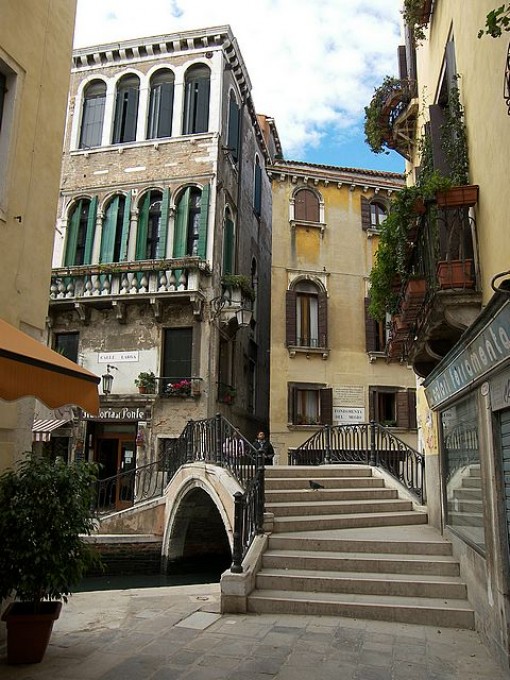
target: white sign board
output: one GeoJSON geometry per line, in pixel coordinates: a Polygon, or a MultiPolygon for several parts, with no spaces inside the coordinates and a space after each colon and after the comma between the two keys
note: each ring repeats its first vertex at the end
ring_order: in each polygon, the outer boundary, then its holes
{"type": "Polygon", "coordinates": [[[355,424],[367,422],[365,420],[365,408],[351,407],[339,407],[333,406],[333,425],[355,424]]]}
{"type": "Polygon", "coordinates": [[[353,385],[351,386],[339,386],[333,388],[333,405],[343,407],[365,407],[364,394],[364,387],[361,385],[353,385]]]}
{"type": "Polygon", "coordinates": [[[139,362],[139,355],[138,351],[131,351],[129,352],[122,352],[100,353],[98,355],[98,363],[123,362],[139,362]]]}

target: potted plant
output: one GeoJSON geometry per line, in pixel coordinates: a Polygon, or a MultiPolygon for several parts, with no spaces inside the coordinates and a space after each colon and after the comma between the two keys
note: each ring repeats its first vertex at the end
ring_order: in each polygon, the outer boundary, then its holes
{"type": "Polygon", "coordinates": [[[249,276],[238,274],[224,274],[221,281],[224,288],[239,288],[243,297],[248,299],[253,302],[255,298],[255,292],[252,286],[251,280],[249,276]]]}
{"type": "Polygon", "coordinates": [[[420,42],[425,39],[424,28],[428,25],[432,7],[432,0],[404,0],[403,16],[405,24],[407,24],[411,29],[416,42],[420,42]]]}
{"type": "Polygon", "coordinates": [[[173,383],[169,382],[166,387],[165,391],[167,395],[171,396],[186,397],[191,396],[191,381],[187,379],[182,379],[173,383]]]}
{"type": "Polygon", "coordinates": [[[375,89],[370,103],[365,109],[365,120],[364,124],[365,140],[374,153],[387,153],[386,148],[393,149],[393,143],[390,119],[394,119],[402,111],[406,108],[410,100],[409,83],[391,76],[386,76],[380,86],[375,89]]]}
{"type": "Polygon", "coordinates": [[[153,394],[156,390],[156,377],[153,371],[148,372],[140,372],[135,380],[135,384],[138,388],[140,393],[148,393],[153,394]]]}
{"type": "Polygon", "coordinates": [[[41,456],[29,454],[15,468],[0,475],[0,600],[13,595],[16,599],[7,608],[1,618],[7,623],[7,659],[9,664],[40,662],[46,651],[54,621],[59,617],[62,601],[66,602],[73,586],[78,583],[88,568],[99,561],[89,545],[83,541],[82,535],[91,533],[94,528],[94,514],[92,508],[96,466],[85,462],[68,465],[62,460],[53,461],[41,456]]]}

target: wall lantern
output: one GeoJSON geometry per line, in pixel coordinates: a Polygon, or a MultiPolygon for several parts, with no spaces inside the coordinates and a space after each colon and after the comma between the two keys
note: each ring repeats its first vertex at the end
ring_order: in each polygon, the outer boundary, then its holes
{"type": "Polygon", "coordinates": [[[119,370],[115,366],[108,364],[106,365],[107,372],[102,375],[102,389],[104,394],[107,395],[111,394],[114,377],[110,372],[111,369],[119,370]]]}

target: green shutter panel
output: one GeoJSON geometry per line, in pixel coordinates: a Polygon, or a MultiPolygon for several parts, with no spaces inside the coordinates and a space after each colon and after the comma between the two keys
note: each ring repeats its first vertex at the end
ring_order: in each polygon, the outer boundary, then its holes
{"type": "Polygon", "coordinates": [[[130,230],[131,206],[132,195],[131,191],[127,193],[125,202],[123,220],[122,231],[121,238],[120,261],[126,261],[128,256],[128,242],[130,230]]]}
{"type": "Polygon", "coordinates": [[[229,112],[228,135],[228,146],[235,162],[238,158],[239,136],[240,110],[234,98],[232,97],[229,103],[229,112]]]}
{"type": "Polygon", "coordinates": [[[188,224],[190,190],[188,187],[182,195],[177,207],[175,219],[173,253],[173,257],[178,258],[184,257],[186,250],[186,243],[188,224]]]}
{"type": "Polygon", "coordinates": [[[66,249],[64,264],[64,266],[71,266],[75,264],[76,252],[80,218],[82,205],[82,199],[75,206],[70,220],[68,225],[68,229],[66,249]]]}
{"type": "Polygon", "coordinates": [[[147,247],[148,216],[150,204],[150,192],[147,192],[143,199],[139,214],[135,258],[137,260],[141,260],[146,259],[147,247]]]}
{"type": "Polygon", "coordinates": [[[169,188],[164,189],[162,197],[161,214],[158,237],[158,241],[156,253],[156,257],[164,259],[166,256],[166,252],[168,228],[169,198],[169,188]]]}
{"type": "Polygon", "coordinates": [[[202,78],[198,80],[198,86],[196,106],[196,118],[193,132],[198,133],[207,132],[209,123],[209,105],[210,83],[209,78],[202,78]]]}
{"type": "Polygon", "coordinates": [[[223,250],[223,274],[232,274],[233,272],[234,239],[234,225],[232,220],[226,218],[223,239],[224,237],[223,250]]]}
{"type": "Polygon", "coordinates": [[[261,205],[262,183],[262,169],[260,164],[255,164],[255,176],[254,199],[254,210],[257,216],[261,216],[261,205]]]}
{"type": "Polygon", "coordinates": [[[198,256],[203,259],[206,259],[207,238],[208,216],[210,185],[208,184],[203,187],[201,196],[200,209],[199,231],[198,248],[198,256]]]}
{"type": "Polygon", "coordinates": [[[84,264],[90,264],[92,260],[92,251],[95,233],[98,202],[98,197],[96,196],[90,201],[87,223],[86,237],[85,241],[84,264]]]}
{"type": "Polygon", "coordinates": [[[117,194],[111,202],[107,209],[105,218],[103,222],[102,238],[101,242],[100,259],[100,263],[108,263],[113,261],[113,257],[119,202],[119,197],[117,194]]]}

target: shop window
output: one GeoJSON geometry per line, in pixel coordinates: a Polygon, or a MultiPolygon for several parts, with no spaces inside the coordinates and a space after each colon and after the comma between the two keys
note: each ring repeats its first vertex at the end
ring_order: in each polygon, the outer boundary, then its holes
{"type": "Polygon", "coordinates": [[[395,387],[379,386],[371,386],[369,389],[369,418],[382,425],[389,427],[396,427],[404,429],[416,429],[417,425],[416,420],[416,393],[415,389],[400,389],[395,387]]]}
{"type": "Polygon", "coordinates": [[[86,149],[100,146],[102,141],[106,96],[106,85],[104,81],[100,80],[94,80],[85,87],[83,97],[82,116],[79,147],[82,149],[86,149]]]}
{"type": "Polygon", "coordinates": [[[113,138],[113,144],[135,141],[136,135],[138,107],[139,91],[139,77],[130,74],[120,78],[117,89],[113,138]]]}
{"type": "Polygon", "coordinates": [[[207,242],[207,225],[209,194],[209,185],[205,185],[202,190],[196,187],[188,187],[181,195],[176,208],[173,257],[198,256],[205,259],[207,242]]]}
{"type": "Polygon", "coordinates": [[[66,246],[64,262],[64,266],[76,266],[91,263],[92,249],[95,231],[97,208],[97,196],[92,201],[89,199],[81,199],[75,203],[70,212],[68,223],[66,246]]]}
{"type": "Polygon", "coordinates": [[[147,133],[147,138],[152,139],[170,137],[172,130],[173,102],[174,98],[174,74],[170,71],[166,69],[157,72],[151,77],[150,84],[150,94],[149,113],[147,133]]]}
{"type": "Polygon", "coordinates": [[[302,383],[290,383],[288,387],[288,403],[289,409],[288,418],[290,425],[303,426],[315,426],[319,425],[332,424],[332,388],[326,388],[322,385],[302,383]]]}
{"type": "Polygon", "coordinates": [[[296,347],[313,348],[327,348],[327,296],[316,284],[310,281],[301,281],[292,286],[291,290],[287,291],[287,306],[286,325],[287,345],[296,347]]]}
{"type": "Polygon", "coordinates": [[[153,190],[146,193],[142,199],[140,204],[137,235],[136,250],[135,256],[137,260],[165,258],[166,254],[168,215],[168,189],[163,192],[157,190],[153,190]]]}
{"type": "Polygon", "coordinates": [[[74,362],[78,363],[79,334],[77,331],[72,333],[56,333],[54,336],[54,350],[74,362]]]}
{"type": "Polygon", "coordinates": [[[299,189],[294,196],[294,217],[296,221],[320,222],[320,202],[315,192],[309,189],[299,189]]]}
{"type": "Polygon", "coordinates": [[[208,132],[209,116],[210,74],[209,68],[205,66],[194,66],[187,70],[185,78],[185,97],[184,108],[183,131],[184,135],[208,132]]]}
{"type": "Polygon", "coordinates": [[[446,524],[468,542],[476,546],[483,551],[485,547],[484,525],[481,478],[477,395],[473,394],[441,413],[443,472],[446,495],[446,524]]]}

